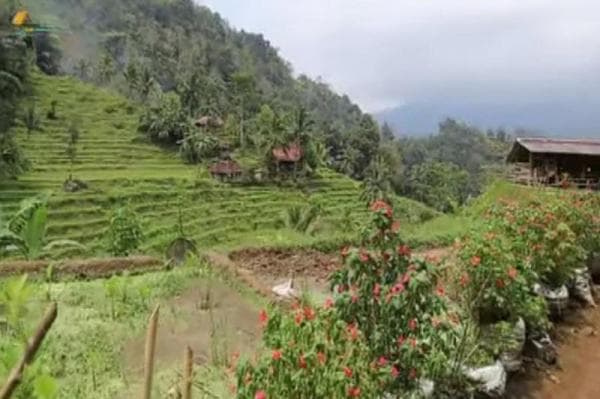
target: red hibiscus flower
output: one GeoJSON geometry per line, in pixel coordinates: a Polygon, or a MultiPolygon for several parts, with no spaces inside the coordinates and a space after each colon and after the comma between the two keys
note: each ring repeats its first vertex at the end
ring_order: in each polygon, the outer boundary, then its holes
{"type": "Polygon", "coordinates": [[[415,319],[411,319],[408,324],[409,329],[412,331],[416,330],[417,328],[417,320],[415,319]]]}
{"type": "Polygon", "coordinates": [[[385,202],[385,201],[381,200],[377,200],[372,203],[371,208],[372,211],[375,212],[383,211],[386,217],[391,218],[393,215],[393,211],[390,205],[385,202]]]}
{"type": "Polygon", "coordinates": [[[359,397],[361,392],[361,389],[358,387],[352,387],[348,389],[348,397],[355,398],[359,397]]]}
{"type": "Polygon", "coordinates": [[[304,318],[308,321],[313,320],[315,317],[315,313],[314,309],[308,306],[304,308],[304,318]]]}
{"type": "Polygon", "coordinates": [[[349,333],[351,340],[356,340],[358,337],[358,333],[359,333],[357,328],[354,324],[350,324],[347,328],[347,332],[349,333]]]}
{"type": "Polygon", "coordinates": [[[280,360],[282,356],[282,352],[279,350],[274,350],[272,353],[272,359],[276,361],[280,360]]]}
{"type": "Polygon", "coordinates": [[[481,258],[478,256],[473,256],[470,261],[470,262],[473,267],[477,267],[481,262],[481,258]]]}
{"type": "Polygon", "coordinates": [[[326,362],[326,355],[322,352],[318,352],[317,354],[317,358],[320,365],[324,365],[326,362]]]}
{"type": "Polygon", "coordinates": [[[410,256],[411,252],[411,249],[406,245],[400,245],[402,246],[398,246],[397,251],[398,255],[407,257],[410,256]]]}
{"type": "Polygon", "coordinates": [[[510,279],[515,280],[517,278],[518,274],[518,272],[516,268],[512,267],[510,267],[507,273],[510,279]]]}
{"type": "Polygon", "coordinates": [[[351,370],[349,367],[344,367],[343,372],[344,370],[344,373],[347,378],[351,378],[353,374],[352,368],[351,370]]]}
{"type": "Polygon", "coordinates": [[[361,262],[366,263],[369,261],[370,257],[369,253],[364,249],[361,249],[359,253],[359,257],[361,262]]]}
{"type": "Polygon", "coordinates": [[[323,306],[325,310],[326,309],[331,309],[334,305],[333,299],[331,298],[326,298],[326,299],[323,306]]]}
{"type": "Polygon", "coordinates": [[[376,283],[373,289],[373,293],[374,297],[378,298],[379,297],[381,292],[381,288],[380,284],[376,283]]]}
{"type": "Polygon", "coordinates": [[[392,366],[391,370],[391,374],[394,379],[399,377],[400,372],[396,366],[392,366]]]}
{"type": "Polygon", "coordinates": [[[404,336],[400,336],[397,338],[397,342],[399,346],[402,346],[403,345],[405,341],[405,337],[404,336]]]}
{"type": "Polygon", "coordinates": [[[257,399],[267,399],[267,396],[265,392],[266,391],[260,390],[258,391],[257,391],[254,398],[257,399]]]}
{"type": "Polygon", "coordinates": [[[381,367],[385,367],[387,364],[387,359],[383,356],[381,356],[378,360],[378,365],[381,367]]]}
{"type": "Polygon", "coordinates": [[[405,289],[405,288],[404,284],[400,283],[396,283],[392,288],[392,294],[398,294],[404,291],[405,289]]]}
{"type": "Polygon", "coordinates": [[[301,312],[297,312],[295,316],[295,322],[298,326],[299,325],[303,322],[303,314],[301,312]]]}
{"type": "Polygon", "coordinates": [[[307,365],[304,355],[300,355],[299,359],[299,363],[298,364],[300,368],[305,369],[306,369],[307,365]]]}
{"type": "Polygon", "coordinates": [[[438,284],[437,288],[436,286],[436,291],[437,295],[441,297],[445,296],[445,289],[442,284],[438,284]]]}
{"type": "Polygon", "coordinates": [[[259,316],[259,322],[262,328],[263,326],[263,328],[267,325],[268,321],[268,315],[267,313],[264,309],[260,311],[259,316]]]}

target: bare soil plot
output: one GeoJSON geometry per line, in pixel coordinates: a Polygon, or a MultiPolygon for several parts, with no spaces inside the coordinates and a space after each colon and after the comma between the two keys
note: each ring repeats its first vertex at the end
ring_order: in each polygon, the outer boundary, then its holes
{"type": "MultiPolygon", "coordinates": [[[[252,353],[260,337],[260,329],[258,323],[258,309],[247,301],[236,291],[217,280],[199,280],[192,288],[161,306],[156,346],[157,368],[167,368],[181,362],[185,348],[189,345],[194,352],[195,364],[204,365],[211,361],[219,361],[224,359],[212,359],[215,352],[229,360],[233,352],[252,353]]],[[[143,368],[145,333],[125,343],[123,356],[126,370],[134,379],[142,376],[143,368]]]]}

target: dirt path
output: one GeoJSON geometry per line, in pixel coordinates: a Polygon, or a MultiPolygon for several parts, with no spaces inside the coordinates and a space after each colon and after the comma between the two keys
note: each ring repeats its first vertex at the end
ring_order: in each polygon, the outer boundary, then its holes
{"type": "Polygon", "coordinates": [[[600,334],[600,310],[596,308],[579,311],[562,325],[558,328],[559,356],[559,364],[554,368],[543,371],[537,371],[527,370],[526,375],[517,375],[510,381],[507,398],[512,399],[595,399],[600,398],[600,334]]]}

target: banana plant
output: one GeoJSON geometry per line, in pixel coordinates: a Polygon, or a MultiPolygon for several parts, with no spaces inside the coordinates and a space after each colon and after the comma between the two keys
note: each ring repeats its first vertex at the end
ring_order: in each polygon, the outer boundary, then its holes
{"type": "Polygon", "coordinates": [[[0,250],[10,251],[15,251],[19,253],[27,260],[34,260],[39,259],[55,248],[62,247],[70,247],[85,250],[84,246],[77,242],[72,240],[61,240],[47,241],[46,233],[47,229],[48,203],[48,196],[36,197],[23,200],[19,209],[0,229],[0,250]]]}

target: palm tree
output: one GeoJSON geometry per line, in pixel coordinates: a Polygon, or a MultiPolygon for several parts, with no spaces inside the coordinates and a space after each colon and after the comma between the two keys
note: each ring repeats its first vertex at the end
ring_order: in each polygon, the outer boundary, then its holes
{"type": "Polygon", "coordinates": [[[382,199],[387,200],[391,191],[391,183],[390,185],[391,174],[389,169],[382,156],[378,155],[374,160],[373,159],[365,172],[365,177],[362,184],[362,192],[360,196],[361,201],[366,201],[367,205],[378,199],[382,199]]]}
{"type": "Polygon", "coordinates": [[[54,248],[59,247],[70,247],[84,249],[86,248],[79,243],[71,240],[58,240],[47,242],[46,235],[48,209],[47,204],[48,199],[47,196],[43,197],[36,197],[24,200],[21,204],[20,208],[0,229],[0,249],[11,251],[18,251],[26,260],[34,260],[40,258],[54,248]]]}
{"type": "Polygon", "coordinates": [[[314,125],[314,121],[310,117],[308,113],[305,108],[301,107],[295,111],[292,118],[292,123],[291,130],[289,136],[289,141],[296,142],[303,146],[307,145],[311,137],[312,128],[314,125]]]}

